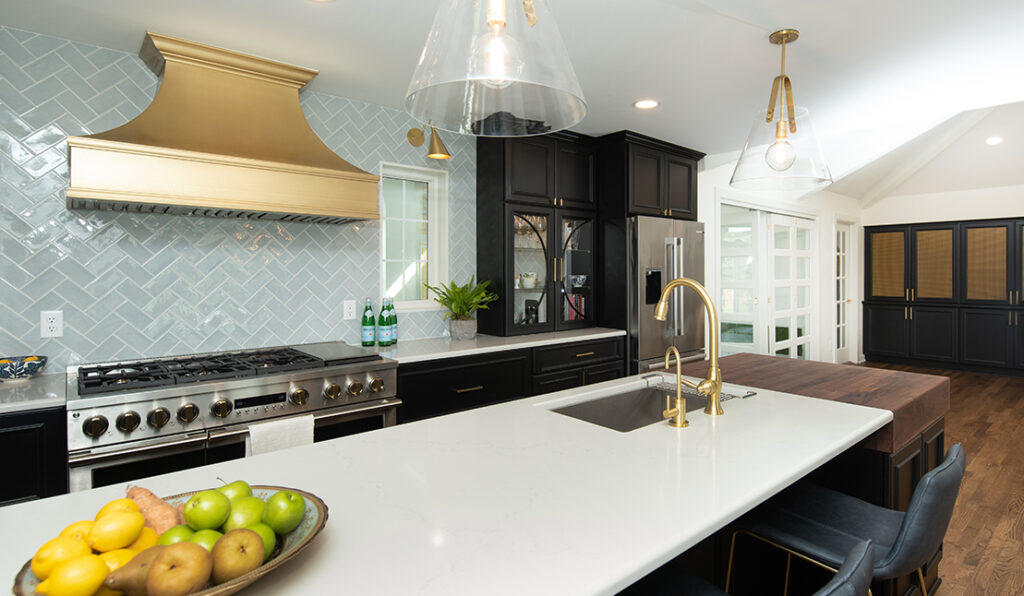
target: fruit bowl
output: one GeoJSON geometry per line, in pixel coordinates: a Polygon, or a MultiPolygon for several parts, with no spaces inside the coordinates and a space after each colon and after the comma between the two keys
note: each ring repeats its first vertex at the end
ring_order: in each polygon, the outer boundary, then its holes
{"type": "MultiPolygon", "coordinates": [[[[235,593],[269,573],[303,551],[323,529],[328,517],[328,508],[321,499],[310,493],[293,488],[263,485],[251,485],[253,495],[265,500],[276,492],[283,490],[295,491],[305,499],[305,510],[302,520],[297,528],[285,535],[279,535],[276,547],[270,558],[259,567],[246,574],[221,584],[212,586],[192,594],[192,596],[223,596],[235,593]]],[[[39,579],[31,572],[31,559],[23,567],[16,577],[13,592],[16,596],[34,596],[39,579]]],[[[200,491],[192,491],[163,498],[174,507],[182,506],[191,496],[200,491]]]]}
{"type": "Polygon", "coordinates": [[[33,356],[6,357],[0,358],[0,381],[7,382],[14,382],[27,380],[39,372],[47,364],[47,356],[33,356]]]}

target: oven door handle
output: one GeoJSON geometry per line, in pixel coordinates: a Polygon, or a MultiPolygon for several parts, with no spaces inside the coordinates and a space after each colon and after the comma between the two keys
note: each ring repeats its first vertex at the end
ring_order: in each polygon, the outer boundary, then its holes
{"type": "MultiPolygon", "coordinates": [[[[393,409],[402,404],[401,400],[391,398],[381,399],[381,400],[334,409],[327,413],[319,414],[314,414],[314,426],[320,426],[337,418],[363,418],[375,414],[379,411],[393,409]]],[[[240,425],[223,429],[211,430],[209,434],[210,444],[227,444],[240,442],[245,440],[249,433],[249,425],[240,425]]]]}
{"type": "Polygon", "coordinates": [[[119,450],[100,453],[92,453],[70,454],[68,460],[70,467],[77,467],[98,462],[114,459],[119,459],[130,456],[206,443],[208,439],[208,434],[204,432],[198,435],[177,440],[142,446],[138,446],[119,450]]]}

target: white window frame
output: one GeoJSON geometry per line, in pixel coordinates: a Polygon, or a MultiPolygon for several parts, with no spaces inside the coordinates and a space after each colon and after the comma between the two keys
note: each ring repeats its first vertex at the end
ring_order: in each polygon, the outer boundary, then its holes
{"type": "MultiPolygon", "coordinates": [[[[449,281],[448,211],[448,172],[444,170],[428,168],[385,162],[381,162],[379,168],[381,180],[378,186],[378,199],[379,211],[382,215],[380,228],[379,285],[382,296],[387,293],[384,262],[385,257],[383,179],[387,177],[428,183],[428,285],[435,286],[449,281]]],[[[407,300],[394,302],[396,309],[404,312],[442,310],[442,306],[429,298],[424,300],[407,300]]]]}

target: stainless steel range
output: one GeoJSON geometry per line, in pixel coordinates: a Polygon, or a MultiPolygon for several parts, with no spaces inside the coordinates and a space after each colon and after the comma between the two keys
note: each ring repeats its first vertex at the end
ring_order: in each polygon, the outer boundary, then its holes
{"type": "Polygon", "coordinates": [[[313,414],[316,441],[395,424],[397,407],[402,403],[395,394],[397,362],[380,357],[373,349],[333,342],[298,346],[184,356],[129,362],[112,362],[67,368],[67,401],[70,489],[76,491],[241,457],[245,457],[249,425],[271,419],[313,414]]]}

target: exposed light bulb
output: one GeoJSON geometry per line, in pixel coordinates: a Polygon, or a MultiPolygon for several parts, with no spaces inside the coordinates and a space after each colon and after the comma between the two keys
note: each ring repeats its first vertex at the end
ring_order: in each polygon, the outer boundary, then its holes
{"type": "Polygon", "coordinates": [[[777,125],[776,141],[769,146],[765,154],[765,160],[768,166],[777,171],[783,171],[788,169],[792,166],[796,159],[796,152],[792,145],[787,141],[787,132],[786,128],[788,124],[786,120],[780,119],[777,125]]]}
{"type": "Polygon", "coordinates": [[[512,38],[506,34],[504,23],[497,23],[489,26],[489,31],[475,40],[473,45],[472,60],[472,71],[482,75],[484,84],[490,87],[499,89],[507,87],[519,77],[523,64],[518,43],[512,38]]]}

